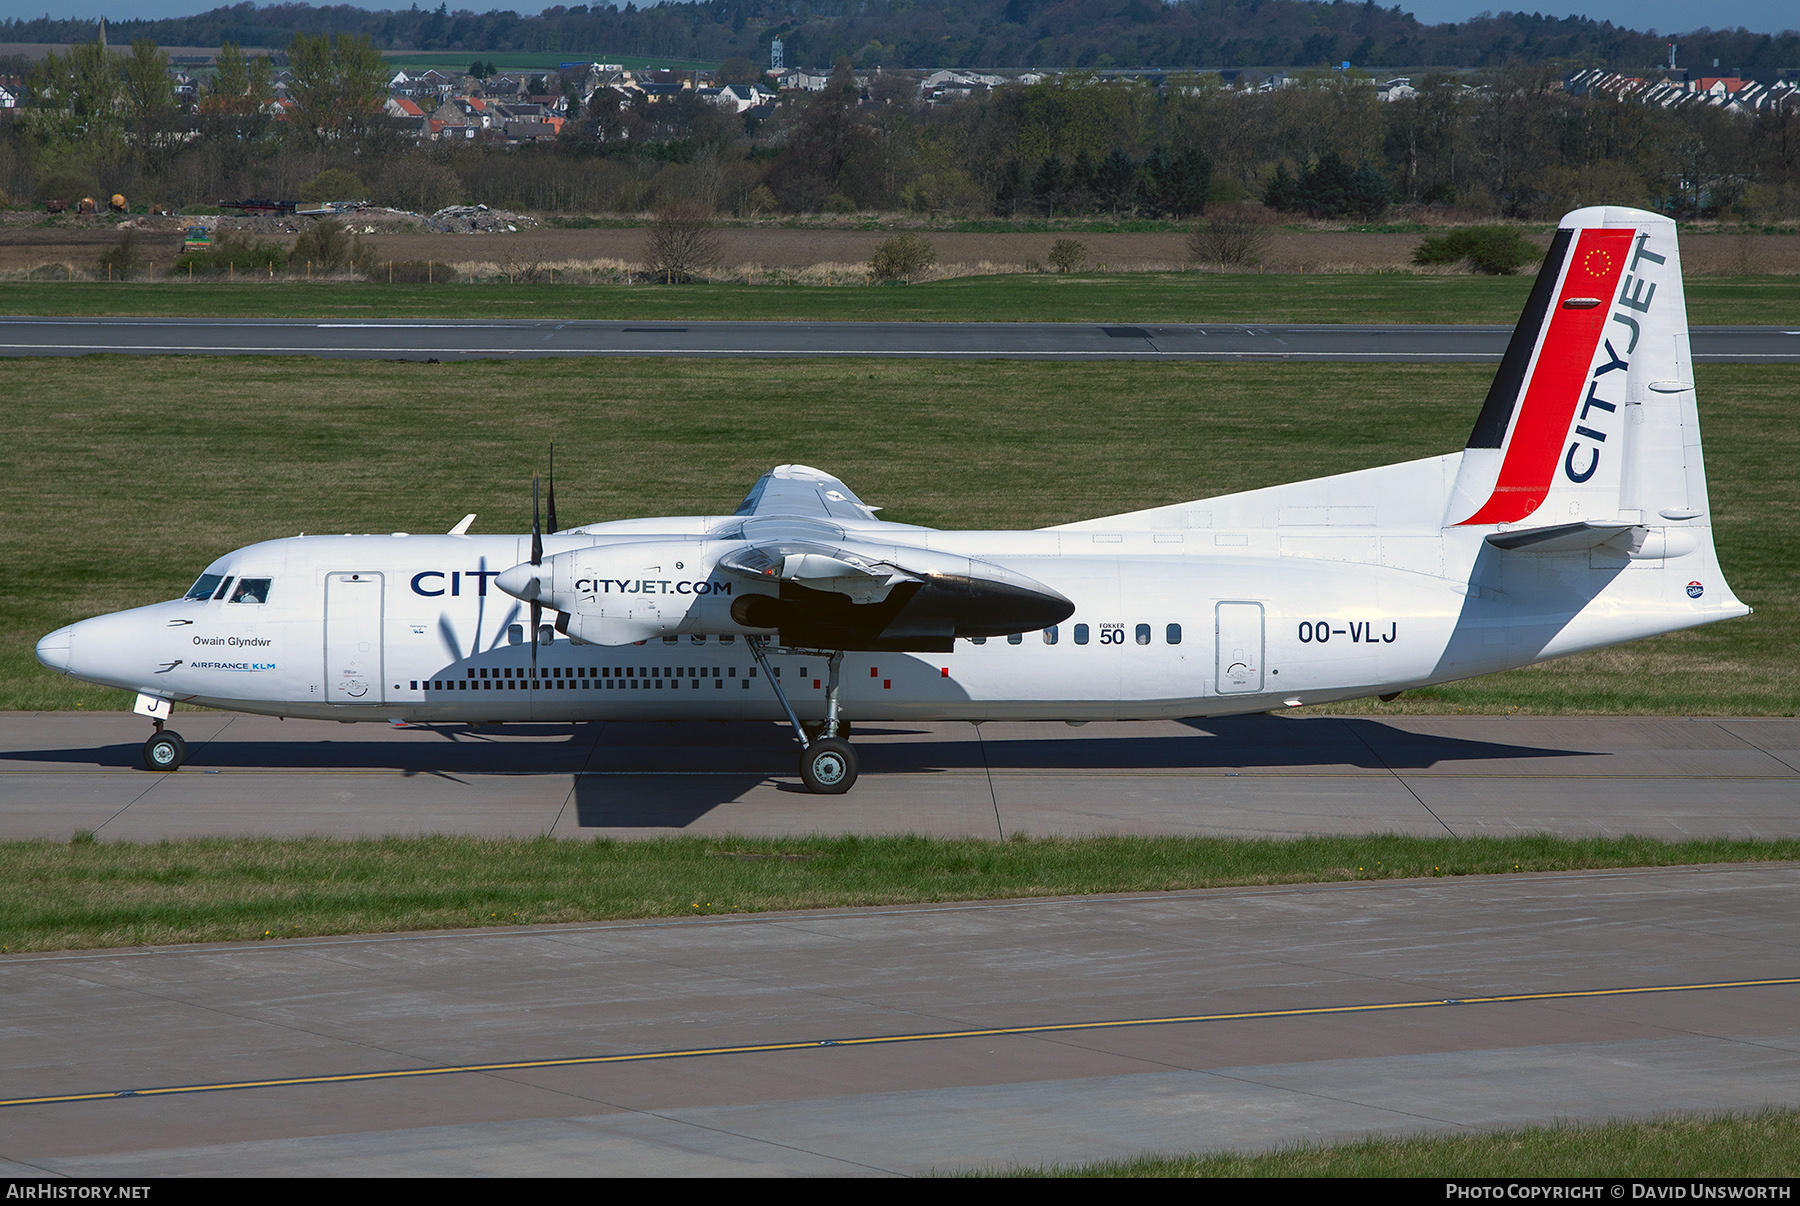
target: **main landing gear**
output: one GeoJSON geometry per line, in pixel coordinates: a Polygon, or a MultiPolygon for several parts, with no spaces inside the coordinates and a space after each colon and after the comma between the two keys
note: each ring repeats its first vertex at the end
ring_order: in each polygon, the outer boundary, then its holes
{"type": "Polygon", "coordinates": [[[851,788],[858,776],[858,761],[854,750],[845,738],[848,734],[848,724],[839,719],[839,690],[843,651],[830,652],[826,699],[826,718],[823,725],[801,723],[789,702],[780,681],[771,671],[765,656],[766,638],[752,636],[746,639],[751,651],[793,727],[802,748],[799,765],[800,775],[808,790],[815,794],[843,794],[851,788]]]}
{"type": "Polygon", "coordinates": [[[155,720],[155,733],[144,743],[143,758],[145,766],[151,771],[168,772],[176,770],[186,761],[187,748],[184,739],[173,730],[164,730],[162,720],[155,720]]]}

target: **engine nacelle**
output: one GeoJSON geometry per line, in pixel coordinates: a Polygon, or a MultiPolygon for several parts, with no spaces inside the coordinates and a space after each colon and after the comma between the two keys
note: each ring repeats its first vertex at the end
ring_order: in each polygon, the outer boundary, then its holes
{"type": "Polygon", "coordinates": [[[1003,566],[925,549],[801,543],[751,545],[741,540],[697,539],[606,543],[549,556],[540,566],[518,565],[498,577],[497,586],[510,594],[557,610],[559,630],[585,642],[616,647],[660,636],[777,634],[782,644],[840,649],[948,651],[956,638],[1001,636],[1048,627],[1072,615],[1074,604],[1050,588],[1003,566]]]}
{"type": "Polygon", "coordinates": [[[563,614],[557,627],[586,643],[613,646],[682,633],[747,633],[731,619],[731,601],[745,594],[749,585],[738,576],[714,572],[718,557],[732,545],[701,539],[688,540],[609,543],[557,554],[535,567],[525,564],[511,568],[497,579],[498,587],[526,601],[534,600],[563,614]]]}

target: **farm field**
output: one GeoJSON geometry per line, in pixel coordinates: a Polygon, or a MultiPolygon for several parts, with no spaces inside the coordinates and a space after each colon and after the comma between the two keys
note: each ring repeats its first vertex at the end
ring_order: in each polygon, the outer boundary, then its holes
{"type": "MultiPolygon", "coordinates": [[[[0,707],[20,709],[128,708],[128,695],[63,679],[37,665],[32,646],[42,634],[78,618],[178,596],[211,558],[240,545],[301,532],[442,531],[473,510],[478,531],[524,531],[530,524],[529,479],[553,437],[559,444],[559,511],[569,524],[640,515],[727,513],[768,466],[799,460],[839,474],[890,519],[941,527],[1035,527],[1430,455],[1462,447],[1493,371],[1485,366],[844,361],[630,360],[439,365],[281,358],[88,358],[0,361],[12,435],[0,454],[0,558],[11,569],[0,589],[0,707]]],[[[1793,714],[1800,703],[1800,668],[1791,654],[1800,636],[1800,428],[1800,371],[1768,366],[1699,366],[1698,385],[1720,558],[1753,617],[1409,695],[1396,702],[1332,705],[1332,710],[1793,714]]]]}

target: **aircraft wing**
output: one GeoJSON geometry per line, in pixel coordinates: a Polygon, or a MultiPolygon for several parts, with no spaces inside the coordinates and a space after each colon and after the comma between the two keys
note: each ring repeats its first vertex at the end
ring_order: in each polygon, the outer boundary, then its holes
{"type": "Polygon", "coordinates": [[[865,504],[840,480],[824,472],[807,466],[790,464],[776,467],[758,479],[735,512],[737,516],[762,516],[777,515],[839,520],[870,520],[878,509],[865,504]]]}
{"type": "Polygon", "coordinates": [[[733,619],[746,627],[777,629],[783,644],[833,648],[949,651],[955,638],[1000,636],[1043,628],[1060,622],[1075,610],[1072,603],[1054,589],[1003,566],[938,551],[855,540],[821,524],[777,519],[745,523],[747,544],[723,556],[713,568],[775,590],[738,595],[730,606],[733,619]],[[766,533],[751,530],[766,524],[766,533]]]}
{"type": "Polygon", "coordinates": [[[505,572],[496,583],[505,593],[543,603],[560,613],[559,630],[595,644],[616,645],[681,633],[774,631],[782,645],[804,648],[949,652],[955,640],[1014,635],[1056,625],[1073,613],[1075,604],[1054,589],[1004,565],[895,540],[920,529],[871,521],[875,512],[836,478],[806,466],[783,464],[758,480],[730,523],[687,541],[647,541],[573,549],[505,572]],[[693,582],[663,582],[668,566],[685,567],[710,589],[688,591],[693,582]]]}

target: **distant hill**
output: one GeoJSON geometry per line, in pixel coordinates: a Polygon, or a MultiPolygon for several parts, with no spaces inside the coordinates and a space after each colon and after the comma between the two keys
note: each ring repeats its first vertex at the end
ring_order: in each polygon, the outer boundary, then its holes
{"type": "MultiPolygon", "coordinates": [[[[366,34],[382,49],[467,53],[542,52],[577,57],[626,55],[713,62],[739,55],[766,64],[771,37],[783,39],[788,65],[825,65],[847,55],[860,66],[934,67],[1187,68],[1238,66],[1305,68],[1350,61],[1355,67],[1482,67],[1505,61],[1566,60],[1625,69],[1646,67],[1666,57],[1666,38],[1584,18],[1511,13],[1431,26],[1394,7],[1311,0],[916,0],[815,0],[802,18],[767,0],[704,0],[639,8],[552,7],[528,18],[511,11],[371,11],[347,5],[237,4],[187,18],[109,22],[109,42],[148,38],[164,45],[215,46],[228,39],[243,45],[284,46],[296,32],[366,34]]],[[[1680,62],[1750,70],[1800,66],[1800,31],[1777,35],[1701,30],[1680,35],[1680,62]]],[[[66,43],[93,38],[96,23],[46,18],[0,22],[0,42],[66,43]]]]}

